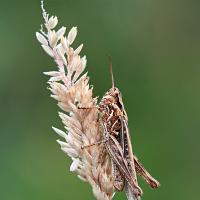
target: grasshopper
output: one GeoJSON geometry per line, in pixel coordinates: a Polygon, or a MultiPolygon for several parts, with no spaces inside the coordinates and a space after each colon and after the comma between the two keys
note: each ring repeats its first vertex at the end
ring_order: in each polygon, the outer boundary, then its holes
{"type": "Polygon", "coordinates": [[[112,88],[107,91],[100,102],[97,108],[100,114],[99,121],[102,126],[103,130],[103,140],[89,145],[81,147],[84,148],[89,147],[98,144],[104,143],[112,164],[113,172],[113,185],[116,190],[119,191],[125,190],[126,195],[128,200],[138,200],[143,193],[141,188],[139,187],[136,174],[140,175],[152,188],[156,188],[160,185],[158,181],[153,178],[142,165],[138,160],[136,156],[133,152],[132,147],[131,140],[128,128],[128,119],[123,103],[121,94],[118,88],[114,84],[114,79],[112,69],[112,65],[110,61],[110,70],[112,81],[112,88]]]}

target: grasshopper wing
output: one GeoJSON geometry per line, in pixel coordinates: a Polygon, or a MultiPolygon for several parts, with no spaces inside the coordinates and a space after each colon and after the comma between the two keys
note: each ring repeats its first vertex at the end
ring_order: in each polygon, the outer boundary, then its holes
{"type": "Polygon", "coordinates": [[[107,133],[106,125],[104,123],[104,129],[107,140],[107,141],[105,144],[108,152],[111,158],[123,176],[126,183],[127,183],[126,186],[130,187],[132,192],[134,192],[134,195],[137,196],[141,196],[142,192],[141,188],[138,186],[136,176],[133,175],[130,165],[130,162],[125,159],[124,157],[124,153],[120,143],[119,143],[115,137],[107,133]]]}
{"type": "Polygon", "coordinates": [[[135,173],[137,172],[138,175],[142,176],[142,177],[152,188],[156,188],[160,186],[159,182],[153,178],[143,166],[138,160],[138,159],[134,153],[133,155],[131,142],[130,135],[128,129],[127,123],[122,117],[121,122],[123,124],[122,129],[122,133],[120,134],[124,137],[122,141],[124,141],[124,144],[122,144],[122,147],[124,147],[124,154],[125,158],[129,164],[130,168],[130,171],[131,169],[136,177],[136,175],[135,173]]]}
{"type": "MultiPolygon", "coordinates": [[[[132,148],[131,140],[127,124],[127,120],[125,118],[121,117],[120,119],[122,125],[120,134],[122,139],[121,140],[121,146],[123,150],[124,158],[127,161],[129,170],[132,175],[135,179],[135,181],[138,187],[136,172],[135,165],[132,148]]],[[[129,200],[136,200],[140,199],[141,193],[142,195],[142,189],[140,195],[137,195],[137,193],[136,189],[130,186],[129,182],[126,182],[125,185],[125,192],[128,199],[129,200]]]]}

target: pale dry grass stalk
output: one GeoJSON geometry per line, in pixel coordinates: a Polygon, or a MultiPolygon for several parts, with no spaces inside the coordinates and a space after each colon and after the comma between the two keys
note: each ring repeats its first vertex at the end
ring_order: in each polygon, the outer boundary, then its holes
{"type": "Polygon", "coordinates": [[[55,28],[58,22],[58,18],[55,16],[50,16],[45,10],[42,3],[42,8],[44,21],[44,25],[46,30],[45,32],[41,26],[41,31],[36,33],[36,36],[42,47],[47,54],[53,58],[57,65],[58,69],[57,71],[44,72],[43,73],[52,77],[48,80],[49,89],[52,93],[51,97],[58,101],[58,105],[62,111],[59,115],[64,125],[65,131],[53,127],[54,131],[66,141],[57,140],[61,147],[62,151],[68,155],[72,160],[70,171],[76,172],[80,179],[89,183],[92,187],[93,193],[97,200],[108,200],[112,199],[114,193],[113,188],[112,171],[109,157],[104,149],[104,145],[96,145],[90,148],[86,148],[82,149],[81,146],[88,145],[101,140],[102,135],[98,120],[98,113],[97,109],[80,109],[80,107],[95,107],[97,104],[97,98],[93,98],[92,87],[89,86],[87,73],[82,74],[86,66],[86,56],[82,57],[79,55],[83,46],[82,44],[74,50],[72,46],[71,46],[77,35],[77,28],[73,27],[65,37],[66,27],[62,27],[56,31],[55,28]]]}

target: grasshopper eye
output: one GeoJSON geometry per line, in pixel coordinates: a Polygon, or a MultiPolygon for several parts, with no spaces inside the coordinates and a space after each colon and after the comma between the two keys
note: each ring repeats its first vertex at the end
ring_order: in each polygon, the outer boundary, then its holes
{"type": "Polygon", "coordinates": [[[109,109],[112,109],[114,107],[110,104],[108,105],[109,109]]]}
{"type": "Polygon", "coordinates": [[[119,99],[118,94],[115,94],[114,98],[116,102],[117,101],[118,103],[119,99]]]}

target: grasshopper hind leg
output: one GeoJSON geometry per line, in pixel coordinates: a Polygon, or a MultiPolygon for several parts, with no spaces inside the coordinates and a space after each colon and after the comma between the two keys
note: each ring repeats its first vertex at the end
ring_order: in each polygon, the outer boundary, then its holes
{"type": "Polygon", "coordinates": [[[122,174],[121,173],[116,164],[112,161],[110,162],[112,162],[113,176],[114,178],[113,183],[114,187],[117,191],[121,191],[123,190],[125,185],[125,181],[122,174]]]}

